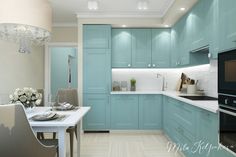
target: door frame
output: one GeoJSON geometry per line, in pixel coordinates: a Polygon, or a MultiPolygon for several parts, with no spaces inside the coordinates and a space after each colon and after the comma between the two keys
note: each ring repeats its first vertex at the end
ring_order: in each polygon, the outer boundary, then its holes
{"type": "Polygon", "coordinates": [[[51,91],[50,86],[51,88],[51,81],[50,83],[51,75],[51,60],[50,49],[54,47],[72,47],[77,49],[77,54],[79,50],[78,47],[78,43],[74,42],[51,42],[53,43],[48,43],[45,45],[45,49],[44,64],[44,99],[45,97],[44,102],[44,104],[48,104],[49,100],[48,96],[51,91]]]}

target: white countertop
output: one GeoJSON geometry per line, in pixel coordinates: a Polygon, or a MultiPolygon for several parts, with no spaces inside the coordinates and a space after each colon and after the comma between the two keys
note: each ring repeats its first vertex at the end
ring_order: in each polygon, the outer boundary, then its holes
{"type": "Polygon", "coordinates": [[[175,99],[186,103],[192,105],[206,110],[214,113],[218,113],[218,101],[201,101],[197,100],[197,101],[192,100],[180,97],[178,96],[183,95],[190,95],[188,94],[184,94],[179,92],[173,91],[115,91],[111,92],[112,95],[119,94],[159,94],[167,96],[175,99]]]}

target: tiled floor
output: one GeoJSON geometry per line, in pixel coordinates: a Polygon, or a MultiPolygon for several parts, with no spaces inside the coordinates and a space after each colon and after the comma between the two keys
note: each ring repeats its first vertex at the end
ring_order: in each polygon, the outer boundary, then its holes
{"type": "MultiPolygon", "coordinates": [[[[105,134],[101,133],[97,134],[93,133],[94,134],[91,133],[87,134],[82,134],[81,137],[81,157],[181,157],[181,155],[173,151],[172,152],[168,152],[167,146],[168,142],[168,140],[163,134],[159,133],[160,134],[148,133],[115,133],[105,134]]],[[[76,150],[75,148],[74,155],[76,157],[76,150]]],[[[68,151],[67,156],[69,157],[69,153],[68,151]]]]}

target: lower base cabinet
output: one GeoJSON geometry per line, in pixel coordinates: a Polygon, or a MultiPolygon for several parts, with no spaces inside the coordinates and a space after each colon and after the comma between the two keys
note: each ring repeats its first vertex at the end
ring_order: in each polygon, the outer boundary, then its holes
{"type": "Polygon", "coordinates": [[[146,130],[158,130],[162,129],[162,95],[140,95],[139,98],[139,129],[146,130]]]}
{"type": "Polygon", "coordinates": [[[112,95],[111,98],[111,129],[116,130],[137,130],[139,125],[138,122],[139,117],[138,108],[139,103],[137,95],[112,95]]]}
{"type": "Polygon", "coordinates": [[[116,130],[161,130],[162,128],[162,95],[112,95],[111,98],[111,129],[116,130]]]}
{"type": "MultiPolygon", "coordinates": [[[[175,144],[177,149],[182,151],[183,154],[187,157],[233,157],[233,155],[218,146],[218,130],[219,126],[218,121],[218,114],[210,112],[200,108],[189,105],[177,100],[164,96],[163,101],[163,130],[175,144]]],[[[172,147],[173,149],[173,144],[172,147]]]]}
{"type": "Polygon", "coordinates": [[[91,109],[88,113],[83,120],[83,130],[87,131],[92,130],[99,131],[110,130],[110,96],[107,94],[84,94],[84,99],[83,97],[84,105],[85,106],[90,106],[91,108],[91,109]]]}

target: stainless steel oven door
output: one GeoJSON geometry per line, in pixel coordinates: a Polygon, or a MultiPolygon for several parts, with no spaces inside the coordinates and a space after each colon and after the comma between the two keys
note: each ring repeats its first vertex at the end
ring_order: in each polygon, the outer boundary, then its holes
{"type": "Polygon", "coordinates": [[[236,153],[236,111],[234,110],[223,108],[222,107],[218,110],[220,111],[219,114],[220,121],[219,132],[219,140],[220,144],[227,148],[233,152],[236,153]]]}

